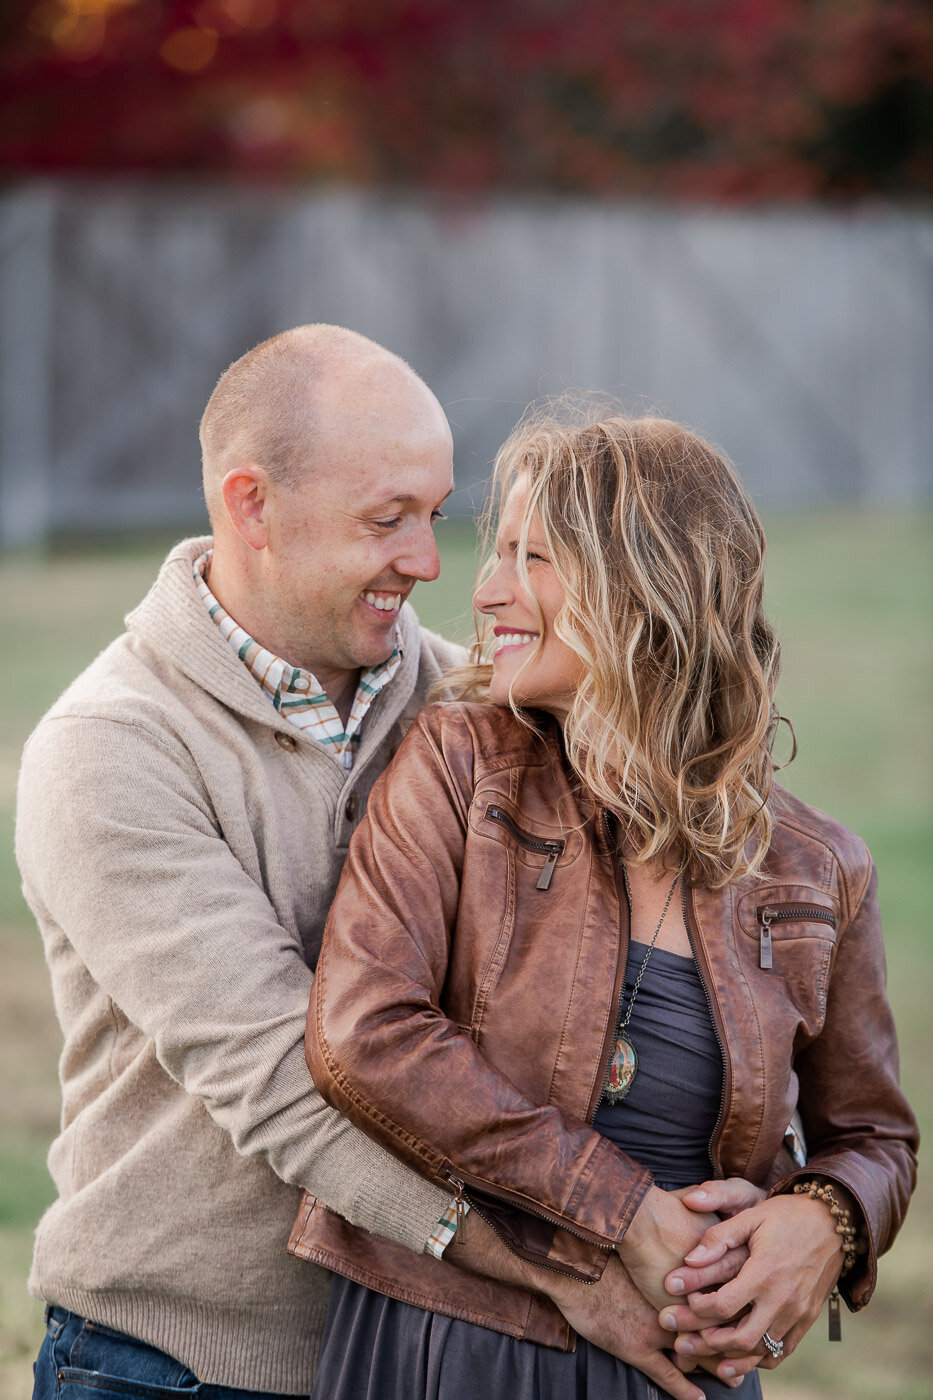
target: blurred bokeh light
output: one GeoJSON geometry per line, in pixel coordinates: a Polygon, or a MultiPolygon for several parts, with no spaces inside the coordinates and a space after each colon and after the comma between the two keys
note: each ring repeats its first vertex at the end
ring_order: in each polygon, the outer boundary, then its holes
{"type": "Polygon", "coordinates": [[[0,173],[199,173],[417,186],[461,192],[534,189],[729,202],[929,194],[933,189],[933,9],[927,0],[592,0],[96,0],[6,0],[0,7],[0,173]]]}

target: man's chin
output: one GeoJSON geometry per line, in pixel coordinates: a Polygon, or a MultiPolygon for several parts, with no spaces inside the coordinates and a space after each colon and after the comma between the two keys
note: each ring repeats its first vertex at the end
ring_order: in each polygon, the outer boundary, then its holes
{"type": "Polygon", "coordinates": [[[378,640],[374,639],[356,649],[355,658],[356,664],[360,670],[369,670],[385,663],[392,656],[397,644],[394,623],[389,637],[378,640]]]}

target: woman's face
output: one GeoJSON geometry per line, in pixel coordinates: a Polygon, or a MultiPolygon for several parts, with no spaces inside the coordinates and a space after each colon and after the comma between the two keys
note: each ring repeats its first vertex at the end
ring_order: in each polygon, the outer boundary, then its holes
{"type": "Polygon", "coordinates": [[[495,619],[494,634],[497,640],[493,658],[492,701],[508,705],[510,693],[516,704],[543,709],[563,721],[571,707],[574,695],[585,673],[579,657],[554,633],[554,621],[564,604],[564,592],[547,549],[536,512],[531,515],[525,560],[534,595],[525,589],[518,573],[519,539],[527,508],[529,489],[527,481],[519,479],[505,501],[496,540],[498,561],[492,575],[481,584],[474,596],[474,607],[495,619]]]}

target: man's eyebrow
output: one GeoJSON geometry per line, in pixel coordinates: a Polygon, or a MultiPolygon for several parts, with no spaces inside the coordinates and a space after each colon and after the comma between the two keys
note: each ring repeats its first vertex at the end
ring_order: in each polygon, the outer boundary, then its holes
{"type": "MultiPolygon", "coordinates": [[[[377,501],[367,506],[367,510],[379,510],[395,505],[417,504],[420,498],[411,493],[396,493],[386,497],[381,498],[377,501]]],[[[441,499],[441,503],[446,502],[454,490],[453,485],[441,499]]]]}

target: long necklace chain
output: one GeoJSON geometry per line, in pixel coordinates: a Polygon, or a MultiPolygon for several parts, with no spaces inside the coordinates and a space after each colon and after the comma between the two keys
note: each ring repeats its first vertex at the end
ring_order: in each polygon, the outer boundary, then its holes
{"type": "MultiPolygon", "coordinates": [[[[670,888],[659,920],[651,939],[635,981],[625,1018],[618,1028],[618,1033],[622,1034],[626,1029],[630,1020],[634,1003],[645,971],[670,906],[674,892],[680,880],[679,871],[670,888]]],[[[627,868],[623,862],[623,873],[630,914],[633,908],[633,901],[627,868]]]]}
{"type": "MultiPolygon", "coordinates": [[[[670,906],[673,896],[681,877],[678,871],[671,885],[659,920],[655,929],[636,977],[624,1020],[618,1025],[605,1088],[605,1098],[613,1105],[626,1097],[637,1072],[637,1055],[634,1046],[626,1033],[641,982],[670,906]]],[[[627,869],[623,861],[622,868],[630,914],[633,908],[633,901],[627,869]]]]}

